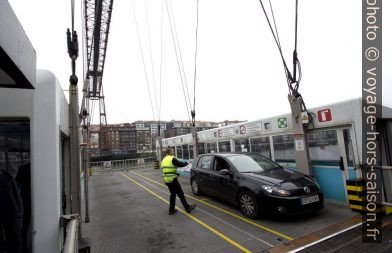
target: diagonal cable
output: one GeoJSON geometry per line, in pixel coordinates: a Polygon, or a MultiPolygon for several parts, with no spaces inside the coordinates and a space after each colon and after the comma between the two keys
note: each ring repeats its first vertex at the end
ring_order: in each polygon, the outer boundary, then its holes
{"type": "Polygon", "coordinates": [[[182,73],[178,54],[174,36],[173,25],[171,20],[170,13],[168,5],[167,0],[165,0],[167,15],[168,13],[168,18],[171,30],[172,39],[174,46],[176,56],[177,64],[179,70],[180,78],[185,100],[187,112],[189,120],[190,120],[190,114],[187,97],[186,96],[184,84],[184,78],[182,73]]]}
{"type": "MultiPolygon", "coordinates": [[[[148,36],[149,45],[149,49],[151,65],[152,78],[153,82],[154,94],[155,100],[156,112],[158,115],[158,109],[157,96],[156,86],[155,75],[154,65],[152,48],[151,41],[151,35],[149,19],[148,5],[148,1],[146,0],[144,0],[145,4],[146,19],[148,36]]],[[[157,118],[158,116],[157,114],[157,118]]]]}
{"type": "Polygon", "coordinates": [[[177,45],[179,53],[179,57],[183,74],[186,88],[188,102],[189,104],[190,109],[191,107],[191,102],[189,92],[186,75],[184,66],[182,56],[180,45],[177,32],[176,25],[173,8],[172,7],[171,0],[169,0],[169,4],[171,15],[172,15],[174,32],[177,45]]]}
{"type": "Polygon", "coordinates": [[[160,38],[160,63],[159,82],[159,108],[158,117],[158,121],[160,121],[161,117],[161,109],[162,103],[161,105],[162,99],[162,94],[161,90],[162,84],[162,56],[163,52],[162,48],[163,40],[163,27],[164,9],[164,5],[162,0],[161,7],[161,20],[160,27],[161,31],[160,38]]]}
{"type": "Polygon", "coordinates": [[[196,24],[195,41],[195,47],[194,64],[194,95],[193,108],[193,112],[195,112],[196,93],[196,85],[197,67],[197,61],[198,43],[198,34],[199,16],[199,0],[197,0],[196,20],[196,24]]]}
{"type": "Polygon", "coordinates": [[[146,83],[148,91],[149,98],[152,111],[154,120],[156,119],[153,104],[150,89],[147,72],[146,65],[144,59],[143,49],[142,48],[140,36],[139,27],[136,16],[135,8],[134,4],[134,0],[131,0],[131,2],[135,24],[136,26],[138,40],[141,53],[143,66],[145,75],[146,83]]]}

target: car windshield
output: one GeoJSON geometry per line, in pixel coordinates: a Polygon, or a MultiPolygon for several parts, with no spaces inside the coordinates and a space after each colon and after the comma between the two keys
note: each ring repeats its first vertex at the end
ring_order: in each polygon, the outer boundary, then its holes
{"type": "Polygon", "coordinates": [[[274,162],[260,155],[254,154],[250,154],[248,155],[237,155],[229,156],[228,158],[238,171],[243,173],[258,172],[262,172],[273,169],[280,168],[281,168],[281,166],[274,162]]]}

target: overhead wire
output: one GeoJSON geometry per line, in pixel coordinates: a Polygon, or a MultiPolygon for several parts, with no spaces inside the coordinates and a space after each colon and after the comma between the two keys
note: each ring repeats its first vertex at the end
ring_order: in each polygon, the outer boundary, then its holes
{"type": "Polygon", "coordinates": [[[173,43],[175,51],[178,69],[179,69],[180,79],[183,91],[186,107],[187,112],[189,120],[190,122],[190,106],[188,106],[188,99],[187,99],[185,90],[184,81],[185,75],[183,78],[183,72],[182,72],[180,63],[179,58],[179,53],[181,52],[177,52],[176,39],[175,41],[174,35],[173,26],[171,18],[168,4],[167,0],[165,0],[166,7],[166,11],[168,16],[172,38],[173,43]]]}
{"type": "Polygon", "coordinates": [[[71,26],[72,30],[72,34],[74,31],[74,15],[75,5],[74,0],[71,0],[71,14],[72,24],[71,26]]]}
{"type": "Polygon", "coordinates": [[[156,119],[153,104],[150,89],[147,72],[146,66],[144,58],[143,50],[142,48],[140,35],[138,22],[137,21],[136,13],[134,4],[134,0],[131,0],[131,3],[134,16],[134,20],[136,27],[137,35],[139,44],[139,48],[141,53],[143,66],[145,75],[146,83],[148,91],[149,98],[153,116],[155,122],[156,119]]]}
{"type": "Polygon", "coordinates": [[[146,21],[147,27],[148,37],[149,45],[149,49],[151,65],[152,78],[154,91],[155,102],[156,110],[157,115],[158,113],[158,108],[157,95],[155,78],[155,74],[154,65],[152,48],[151,41],[151,35],[149,19],[148,5],[148,1],[146,0],[144,0],[145,4],[146,21]]]}
{"type": "Polygon", "coordinates": [[[171,12],[171,13],[173,20],[173,24],[175,36],[179,53],[180,61],[184,78],[187,93],[187,97],[190,109],[191,109],[191,101],[190,99],[188,85],[183,62],[182,56],[181,49],[178,37],[177,28],[176,30],[176,25],[173,8],[172,7],[171,0],[169,0],[169,4],[171,12]]]}
{"type": "MultiPolygon", "coordinates": [[[[263,4],[262,0],[259,0],[265,16],[270,28],[272,34],[277,45],[279,52],[281,56],[285,72],[287,82],[289,90],[289,95],[293,95],[298,98],[301,102],[303,111],[307,111],[306,106],[301,94],[298,91],[299,87],[302,77],[302,70],[300,62],[297,56],[297,38],[298,30],[297,32],[298,24],[298,0],[296,0],[295,11],[295,42],[293,56],[293,76],[287,66],[286,62],[284,58],[281,46],[277,28],[276,26],[276,22],[272,6],[271,0],[269,0],[272,15],[275,29],[275,33],[272,28],[270,20],[267,14],[263,4]],[[296,73],[298,67],[298,79],[296,73]]],[[[309,113],[309,124],[313,122],[312,117],[309,113]]]]}
{"type": "MultiPolygon", "coordinates": [[[[259,0],[260,4],[262,8],[267,21],[274,39],[279,51],[283,64],[290,95],[294,93],[296,96],[300,96],[299,92],[298,94],[299,83],[301,79],[302,78],[295,79],[292,75],[288,67],[284,57],[283,54],[279,38],[278,32],[276,26],[276,22],[273,10],[271,1],[269,0],[271,11],[273,18],[275,30],[275,32],[272,27],[271,22],[268,16],[263,3],[262,0],[259,0]]],[[[296,11],[295,40],[295,49],[297,45],[297,30],[298,4],[298,0],[296,0],[296,11]]],[[[295,50],[295,56],[294,69],[292,70],[296,71],[296,66],[299,66],[298,69],[299,73],[299,77],[302,77],[301,69],[300,67],[299,61],[296,57],[296,48],[295,50]]]]}
{"type": "Polygon", "coordinates": [[[158,120],[159,122],[161,118],[162,94],[162,61],[163,49],[162,51],[163,45],[163,27],[164,9],[164,5],[162,0],[161,3],[161,16],[160,27],[161,31],[160,38],[160,62],[159,81],[159,109],[158,116],[158,120]]]}
{"type": "Polygon", "coordinates": [[[196,13],[196,24],[195,41],[195,47],[194,64],[194,94],[193,109],[193,113],[195,113],[196,92],[196,86],[197,68],[197,61],[198,43],[198,34],[199,16],[199,0],[197,0],[196,13]]]}
{"type": "Polygon", "coordinates": [[[283,63],[286,75],[286,78],[288,74],[290,78],[291,76],[290,72],[288,68],[285,60],[283,54],[280,44],[277,39],[276,35],[273,29],[269,18],[266,11],[263,3],[262,0],[259,0],[260,3],[263,11],[264,13],[269,26],[274,39],[276,44],[277,44],[280,55],[283,63]]]}

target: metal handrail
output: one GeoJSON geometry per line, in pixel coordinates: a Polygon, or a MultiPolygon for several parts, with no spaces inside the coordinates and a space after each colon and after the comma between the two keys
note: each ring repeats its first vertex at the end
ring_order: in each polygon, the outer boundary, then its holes
{"type": "Polygon", "coordinates": [[[78,251],[78,235],[79,221],[77,216],[68,216],[64,217],[64,218],[69,220],[67,224],[66,231],[66,236],[64,244],[63,253],[77,253],[78,251]]]}
{"type": "MultiPolygon", "coordinates": [[[[383,171],[390,171],[392,170],[392,166],[382,165],[383,166],[377,165],[376,166],[372,166],[373,167],[371,168],[383,171]]],[[[386,206],[392,207],[392,203],[391,202],[387,202],[383,201],[381,202],[376,202],[376,203],[381,205],[386,206]]],[[[363,169],[370,168],[371,166],[368,165],[362,165],[362,167],[363,169]]]]}
{"type": "MultiPolygon", "coordinates": [[[[372,168],[375,169],[388,170],[392,170],[392,166],[388,166],[384,165],[383,166],[375,165],[377,166],[372,166],[372,168]]],[[[370,168],[371,166],[369,165],[362,165],[362,168],[370,168]]]]}

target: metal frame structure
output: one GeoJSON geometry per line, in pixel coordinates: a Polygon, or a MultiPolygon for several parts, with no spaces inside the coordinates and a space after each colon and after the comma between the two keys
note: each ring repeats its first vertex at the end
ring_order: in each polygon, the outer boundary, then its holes
{"type": "Polygon", "coordinates": [[[102,82],[110,26],[113,4],[113,0],[84,0],[83,11],[83,37],[84,43],[83,47],[84,81],[82,106],[80,112],[83,128],[82,127],[83,140],[82,155],[83,163],[82,167],[85,175],[84,183],[85,193],[85,206],[86,213],[85,221],[89,222],[88,188],[88,181],[89,155],[88,149],[89,147],[89,130],[92,115],[91,106],[93,106],[94,101],[98,101],[99,107],[99,114],[100,128],[107,125],[106,112],[102,82]]]}
{"type": "MultiPolygon", "coordinates": [[[[99,100],[100,126],[108,124],[107,123],[102,81],[106,56],[107,45],[111,19],[113,4],[113,0],[84,0],[83,13],[84,11],[84,38],[85,42],[84,49],[84,71],[85,83],[83,91],[82,112],[86,109],[89,113],[90,105],[89,101],[99,100]]],[[[90,123],[90,118],[87,121],[87,128],[90,123]]],[[[86,117],[89,118],[88,112],[86,117]]]]}

